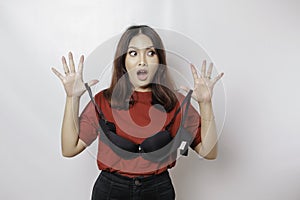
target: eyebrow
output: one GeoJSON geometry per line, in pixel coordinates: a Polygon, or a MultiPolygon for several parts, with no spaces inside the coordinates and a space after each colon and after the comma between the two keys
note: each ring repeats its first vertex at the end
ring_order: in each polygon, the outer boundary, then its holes
{"type": "MultiPolygon", "coordinates": [[[[143,49],[147,49],[156,48],[154,46],[149,46],[143,49]]],[[[138,48],[133,46],[129,46],[128,49],[131,48],[136,49],[140,49],[138,48]]]]}

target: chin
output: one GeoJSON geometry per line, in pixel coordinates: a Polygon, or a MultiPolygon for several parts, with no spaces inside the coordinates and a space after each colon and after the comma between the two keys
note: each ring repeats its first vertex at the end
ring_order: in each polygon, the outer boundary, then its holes
{"type": "Polygon", "coordinates": [[[151,88],[150,83],[146,83],[148,84],[136,85],[135,87],[136,89],[146,91],[151,91],[151,88]]]}

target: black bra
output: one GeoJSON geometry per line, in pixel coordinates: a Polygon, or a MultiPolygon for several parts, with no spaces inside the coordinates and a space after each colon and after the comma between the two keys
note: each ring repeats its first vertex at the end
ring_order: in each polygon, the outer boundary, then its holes
{"type": "Polygon", "coordinates": [[[182,125],[186,118],[188,110],[190,103],[191,96],[193,91],[191,89],[188,93],[178,109],[176,111],[170,123],[166,126],[165,130],[159,132],[150,137],[146,138],[141,144],[137,144],[117,134],[115,124],[106,120],[101,110],[94,100],[90,87],[86,83],[85,85],[87,90],[91,99],[91,100],[95,107],[99,117],[100,132],[101,140],[106,144],[119,156],[123,159],[127,160],[135,158],[141,156],[145,159],[154,162],[163,162],[169,159],[175,160],[177,156],[177,149],[180,148],[180,154],[186,156],[187,156],[188,152],[188,148],[193,140],[192,134],[187,131],[182,125]],[[169,131],[169,129],[174,122],[177,115],[185,103],[187,104],[181,120],[180,126],[177,132],[175,137],[172,137],[169,131]]]}

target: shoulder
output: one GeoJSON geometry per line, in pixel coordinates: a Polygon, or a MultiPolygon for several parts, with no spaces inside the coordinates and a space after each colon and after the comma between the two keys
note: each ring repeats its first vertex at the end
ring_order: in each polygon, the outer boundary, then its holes
{"type": "Polygon", "coordinates": [[[105,104],[109,103],[106,97],[105,98],[105,93],[107,90],[108,89],[104,89],[102,90],[97,93],[96,92],[95,98],[94,96],[95,101],[98,105],[105,104]]]}
{"type": "Polygon", "coordinates": [[[184,99],[186,96],[186,95],[178,91],[175,91],[175,95],[177,99],[177,104],[181,104],[184,99]]]}
{"type": "MultiPolygon", "coordinates": [[[[176,92],[177,102],[176,108],[178,109],[179,108],[182,106],[185,107],[186,103],[189,101],[185,100],[187,96],[187,93],[176,92]]],[[[194,106],[192,102],[192,98],[191,100],[190,98],[189,105],[188,113],[192,115],[199,116],[199,114],[197,110],[194,106]]]]}
{"type": "Polygon", "coordinates": [[[180,101],[181,102],[185,97],[185,95],[178,91],[175,91],[175,94],[179,102],[180,101]]]}
{"type": "Polygon", "coordinates": [[[185,97],[185,95],[179,91],[178,90],[174,90],[176,91],[173,91],[173,95],[174,93],[176,100],[175,98],[176,103],[175,105],[170,112],[167,112],[172,115],[180,108],[180,107],[185,97]]]}
{"type": "Polygon", "coordinates": [[[104,89],[96,93],[95,98],[103,98],[104,96],[104,94],[107,89],[104,89]]]}

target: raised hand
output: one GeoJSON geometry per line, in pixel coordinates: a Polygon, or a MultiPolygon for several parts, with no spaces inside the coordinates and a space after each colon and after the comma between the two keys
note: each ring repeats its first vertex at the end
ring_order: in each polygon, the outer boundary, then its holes
{"type": "MultiPolygon", "coordinates": [[[[69,67],[67,64],[66,60],[64,56],[62,58],[62,62],[65,75],[66,76],[63,75],[54,68],[52,68],[52,70],[57,77],[61,80],[65,89],[66,93],[68,97],[80,97],[85,91],[86,90],[82,76],[83,72],[84,55],[83,57],[83,54],[80,58],[80,59],[77,72],[76,71],[72,53],[70,51],[68,55],[69,61],[69,67]]],[[[88,81],[88,85],[91,86],[96,84],[100,81],[96,80],[88,81]]]]}
{"type": "MultiPolygon", "coordinates": [[[[204,60],[203,62],[200,76],[199,76],[195,67],[192,63],[191,66],[191,70],[193,75],[194,83],[194,87],[193,92],[194,90],[192,97],[200,103],[204,103],[211,102],[213,91],[214,86],[217,82],[217,81],[221,79],[224,74],[225,73],[221,73],[214,78],[212,80],[211,76],[213,68],[213,64],[211,62],[208,69],[207,71],[206,69],[206,61],[204,60]]],[[[188,91],[188,87],[181,87],[185,90],[188,91]]]]}

